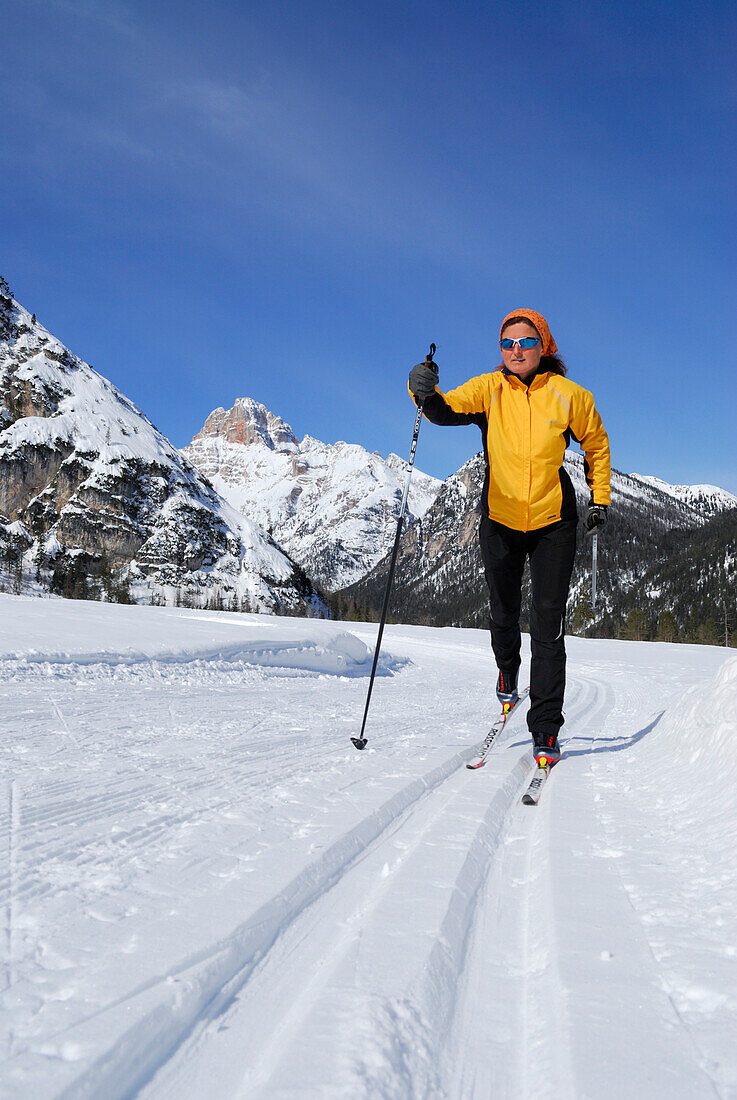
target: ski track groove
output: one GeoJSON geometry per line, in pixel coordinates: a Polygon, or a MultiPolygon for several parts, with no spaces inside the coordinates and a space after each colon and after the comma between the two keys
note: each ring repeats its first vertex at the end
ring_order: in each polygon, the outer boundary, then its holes
{"type": "MultiPolygon", "coordinates": [[[[233,931],[78,1022],[76,1028],[99,1016],[120,1023],[136,1001],[141,1013],[134,1027],[114,1029],[121,1037],[60,1094],[59,1100],[177,1097],[179,1085],[223,1028],[255,1011],[259,987],[269,990],[286,954],[303,952],[309,960],[306,973],[285,977],[280,1003],[284,1014],[279,1030],[250,1065],[251,1087],[266,1088],[279,1070],[284,1046],[308,1033],[316,1002],[352,952],[356,922],[367,936],[382,914],[381,907],[432,830],[448,818],[474,784],[491,796],[447,893],[447,909],[423,976],[411,988],[413,1019],[399,1022],[414,1045],[412,1071],[391,1064],[390,1038],[384,1033],[376,1042],[387,1071],[364,1095],[395,1100],[424,1096],[486,1100],[493,1097],[610,1097],[584,1089],[569,1002],[572,989],[558,948],[567,935],[554,870],[567,870],[551,838],[551,826],[579,791],[588,790],[600,835],[608,833],[595,798],[597,753],[625,748],[626,740],[596,735],[621,701],[609,681],[579,672],[569,679],[562,773],[553,770],[538,807],[518,805],[532,769],[528,735],[513,723],[488,758],[499,765],[468,773],[464,766],[477,744],[457,752],[404,786],[337,839],[233,931]],[[506,976],[506,1008],[515,1021],[510,1041],[499,1039],[492,1030],[503,1021],[477,1021],[473,992],[485,970],[506,976]],[[389,842],[404,841],[387,879],[367,875],[368,864],[380,864],[389,842]],[[506,899],[495,898],[492,887],[515,880],[516,888],[506,899]],[[522,981],[509,978],[514,952],[522,981]],[[490,1049],[500,1060],[488,1077],[490,1049]],[[350,890],[355,879],[364,889],[358,896],[350,890]],[[438,1061],[436,1052],[445,1045],[448,1054],[438,1061]],[[469,1028],[480,1032],[469,1044],[469,1028]]],[[[304,770],[294,759],[299,730],[276,730],[265,714],[225,743],[232,756],[224,779],[233,795],[180,812],[164,813],[102,839],[99,834],[47,850],[50,830],[59,824],[87,829],[118,814],[150,813],[157,803],[172,803],[172,787],[190,805],[210,764],[174,762],[176,778],[155,783],[146,778],[146,753],[120,754],[126,771],[113,786],[104,775],[81,804],[73,801],[79,780],[8,786],[8,827],[0,833],[9,855],[7,875],[0,877],[0,901],[7,906],[8,985],[14,981],[14,925],[18,904],[60,888],[21,868],[34,853],[82,868],[108,863],[112,844],[127,853],[115,858],[115,868],[125,867],[181,826],[233,808],[250,782],[262,773],[262,760],[248,761],[255,748],[237,743],[260,727],[284,785],[304,770]],[[40,840],[24,842],[21,830],[21,793],[24,830],[43,830],[40,840]],[[26,806],[25,796],[40,789],[44,803],[26,806]],[[141,786],[132,788],[130,769],[140,772],[141,786]]],[[[620,862],[613,860],[614,878],[649,950],[651,982],[663,990],[716,1097],[721,1095],[706,1069],[707,1060],[674,1001],[642,920],[628,891],[620,862]]],[[[374,1000],[364,1011],[379,1033],[397,1005],[374,1000]]],[[[330,764],[335,746],[310,745],[312,771],[330,764]]],[[[642,714],[633,704],[647,697],[636,678],[628,685],[627,706],[642,714]]],[[[68,739],[84,754],[55,700],[47,697],[68,739]]],[[[459,662],[482,656],[477,648],[459,646],[453,651],[459,662]]],[[[444,644],[409,637],[400,640],[439,651],[444,644]]],[[[418,726],[391,721],[397,740],[418,726]]],[[[338,1031],[349,1044],[353,1035],[338,1016],[338,1031]]],[[[329,720],[336,728],[348,720],[335,712],[329,720]]],[[[156,728],[150,714],[136,731],[156,728]]],[[[366,781],[352,778],[340,791],[366,781]]],[[[586,856],[595,854],[593,833],[586,856]]],[[[246,1096],[240,1085],[231,1095],[246,1096]]]]}
{"type": "MultiPolygon", "coordinates": [[[[627,739],[620,737],[620,744],[611,745],[612,738],[602,736],[608,723],[591,720],[599,714],[615,714],[617,701],[611,681],[597,686],[597,697],[602,699],[594,715],[585,711],[576,741],[588,741],[588,751],[574,750],[582,759],[583,768],[570,769],[569,780],[561,789],[560,800],[553,818],[554,791],[546,792],[544,809],[553,828],[546,828],[547,853],[542,866],[552,904],[553,945],[560,945],[550,953],[555,977],[549,989],[559,991],[560,1004],[547,1018],[559,1021],[555,1046],[558,1080],[552,1076],[552,1067],[540,1075],[541,1062],[528,1061],[535,1069],[535,1075],[528,1074],[527,1094],[541,1096],[620,1097],[622,1089],[631,1088],[638,1095],[650,1094],[655,1087],[664,1095],[696,1097],[719,1095],[702,1053],[667,991],[663,970],[650,946],[647,930],[626,889],[622,865],[617,859],[607,859],[602,865],[596,892],[592,892],[592,918],[597,914],[596,895],[606,899],[607,913],[618,912],[619,950],[636,969],[639,992],[645,1007],[624,990],[633,1020],[638,1010],[644,1012],[643,1027],[663,1044],[663,1074],[657,1083],[644,1074],[637,1061],[634,1027],[625,1048],[623,1036],[613,1037],[605,1056],[619,1063],[606,1065],[605,1058],[592,1060],[592,1050],[603,1041],[600,1032],[581,1037],[566,1007],[579,996],[584,973],[591,972],[591,954],[572,957],[566,939],[568,907],[564,889],[556,894],[555,886],[575,872],[575,859],[582,854],[566,848],[573,813],[576,827],[574,844],[583,846],[590,865],[608,851],[607,835],[597,803],[597,777],[592,768],[600,753],[626,748],[627,739]],[[683,1040],[671,1037],[675,1027],[680,1031],[683,1040]],[[686,1055],[689,1048],[696,1057],[686,1055]]],[[[647,713],[648,694],[632,681],[628,685],[627,705],[635,714],[647,713]]],[[[623,1007],[617,1006],[611,1017],[614,1022],[623,1007]]],[[[594,927],[590,947],[598,944],[594,927]]],[[[584,922],[585,936],[594,925],[584,922]]]]}
{"type": "Polygon", "coordinates": [[[703,1049],[689,1024],[678,1007],[664,969],[653,950],[648,929],[642,919],[641,915],[633,903],[623,878],[621,868],[617,862],[616,871],[619,878],[622,891],[627,900],[631,911],[641,929],[643,939],[647,946],[652,962],[653,971],[659,975],[659,983],[672,1008],[674,1014],[687,1037],[690,1045],[696,1056],[696,1060],[709,1080],[715,1096],[720,1100],[726,1100],[709,1069],[709,1057],[703,1049]]]}
{"type": "Polygon", "coordinates": [[[181,989],[166,998],[132,1028],[60,1097],[66,1100],[103,1095],[109,1100],[136,1096],[165,1063],[169,1062],[205,1015],[218,1014],[248,982],[255,969],[297,917],[317,900],[325,896],[379,839],[390,834],[402,818],[451,777],[472,756],[475,746],[459,751],[417,779],[413,780],[331,845],[316,862],[307,866],[280,893],[261,906],[245,923],[223,941],[182,962],[178,967],[132,991],[121,1004],[178,981],[183,986],[190,982],[189,996],[181,989]],[[205,971],[202,979],[190,971],[205,971]]]}
{"type": "MultiPolygon", "coordinates": [[[[111,1092],[112,1079],[105,1084],[106,1096],[158,1096],[167,1079],[179,1077],[181,1063],[186,1064],[206,1040],[209,1027],[233,1006],[240,1012],[248,984],[268,971],[275,946],[340,883],[373,851],[379,848],[399,830],[403,830],[430,795],[444,785],[475,751],[473,745],[406,787],[337,842],[318,860],[318,866],[377,815],[386,816],[387,807],[394,805],[383,825],[345,859],[336,874],[318,875],[307,897],[296,901],[277,924],[262,935],[260,946],[253,945],[231,965],[225,977],[220,973],[191,995],[188,1012],[183,1001],[176,1007],[183,1017],[175,1033],[168,1036],[163,1050],[160,1032],[147,1056],[134,1044],[137,1080],[127,1080],[122,1090],[111,1092]]],[[[451,921],[465,930],[459,938],[441,934],[430,955],[427,980],[417,994],[426,1009],[425,1030],[434,1035],[433,1043],[418,1032],[417,1039],[429,1049],[448,1033],[457,1010],[455,989],[467,964],[465,948],[473,928],[475,914],[490,868],[533,767],[526,749],[500,779],[500,785],[468,849],[463,865],[450,891],[447,914],[442,929],[451,921]],[[455,941],[454,952],[447,947],[455,941]]],[[[101,1083],[95,1066],[75,1086],[68,1096],[94,1095],[101,1083]]],[[[163,981],[185,977],[187,970],[208,965],[222,951],[224,946],[169,973],[163,981]]],[[[315,972],[322,972],[324,982],[336,964],[328,967],[324,953],[319,954],[305,983],[313,989],[315,972]]],[[[447,808],[434,797],[435,809],[411,851],[447,808]]],[[[263,1076],[270,1057],[267,1051],[253,1071],[254,1079],[263,1076]]],[[[144,1021],[133,1032],[145,1032],[150,1044],[151,1021],[144,1021]]],[[[244,932],[241,928],[225,942],[233,947],[244,932]]],[[[246,923],[253,926],[260,913],[274,905],[274,898],[246,923]]],[[[125,1035],[121,1044],[129,1061],[132,1053],[125,1035]]],[[[116,1051],[109,1051],[104,1061],[117,1063],[116,1051]]],[[[298,881],[316,870],[315,864],[297,876],[298,881]]],[[[344,925],[357,916],[355,910],[341,920],[344,925]]],[[[461,790],[475,778],[463,777],[461,790]]],[[[294,886],[294,882],[279,895],[284,898],[294,886]]],[[[298,1018],[291,1027],[298,1030],[303,1021],[298,1018]]],[[[299,993],[292,990],[292,1000],[299,1000],[299,993]]],[[[334,949],[339,957],[348,949],[334,949]]],[[[451,792],[450,802],[460,793],[451,792]]]]}
{"type": "MultiPolygon", "coordinates": [[[[539,1020],[561,1019],[561,1010],[554,955],[546,936],[540,934],[540,927],[550,927],[554,907],[547,854],[549,820],[557,775],[553,770],[538,806],[526,807],[518,798],[507,818],[504,843],[499,846],[487,877],[477,920],[471,932],[463,973],[459,977],[458,1002],[443,1060],[443,1081],[439,1096],[479,1100],[498,1097],[565,1096],[572,1078],[567,1035],[556,1032],[554,1044],[541,1029],[539,1020]],[[479,1018],[476,1005],[485,985],[498,981],[505,1012],[489,1020],[479,1018]]],[[[576,726],[578,715],[589,713],[598,691],[594,683],[579,677],[569,687],[570,702],[567,708],[567,725],[576,726]]]]}
{"type": "MultiPolygon", "coordinates": [[[[454,802],[465,802],[470,787],[467,778],[455,771],[443,782],[452,788],[441,797],[437,788],[432,799],[419,800],[361,855],[335,887],[342,887],[366,859],[373,859],[373,867],[368,869],[368,886],[358,896],[336,901],[329,915],[331,928],[343,930],[325,946],[321,947],[323,893],[308,913],[301,914],[295,926],[286,933],[291,942],[298,941],[300,959],[309,958],[309,972],[282,992],[283,1011],[259,1054],[248,1066],[248,1094],[265,1087],[264,1096],[271,1095],[269,1079],[279,1066],[279,1054],[292,1046],[308,1018],[315,1015],[315,994],[323,990],[356,947],[355,927],[360,927],[362,941],[366,938],[389,891],[397,893],[397,881],[421,845],[430,839],[454,802]],[[392,836],[402,853],[386,879],[375,871],[386,855],[387,842],[392,836]]],[[[485,880],[487,867],[503,837],[510,809],[515,805],[532,765],[525,754],[517,754],[517,761],[503,776],[474,834],[445,903],[445,914],[415,993],[422,1008],[423,1024],[417,1027],[416,1042],[428,1056],[422,1072],[432,1079],[432,1050],[441,1042],[453,1013],[456,983],[464,965],[466,936],[485,880]]],[[[179,1096],[191,1062],[214,1023],[211,1013],[175,1058],[144,1088],[142,1096],[179,1096]]],[[[261,988],[269,989],[270,1013],[274,1013],[274,983],[290,958],[290,949],[284,943],[264,958],[255,970],[248,988],[231,1004],[234,1017],[255,1011],[244,1004],[244,995],[256,1002],[261,988]]],[[[310,1094],[322,1095],[329,1081],[312,1084],[310,1094]]],[[[235,1042],[252,1029],[241,1021],[235,1042]]],[[[233,1033],[234,1023],[226,1017],[219,1025],[233,1033]]],[[[374,1082],[369,1095],[385,1095],[374,1082]]]]}
{"type": "MultiPolygon", "coordinates": [[[[6,914],[6,960],[5,971],[6,981],[5,990],[10,990],[16,982],[17,951],[16,934],[18,919],[18,904],[20,899],[17,884],[19,855],[18,850],[18,839],[22,829],[21,808],[23,791],[20,783],[12,779],[8,786],[8,869],[9,889],[5,900],[6,914]]],[[[10,1059],[13,1055],[15,1047],[15,1033],[12,1025],[9,1021],[4,1042],[6,1059],[10,1059]]]]}
{"type": "MultiPolygon", "coordinates": [[[[559,910],[551,848],[551,822],[558,817],[556,779],[564,774],[553,771],[539,806],[516,811],[521,833],[500,850],[495,880],[516,888],[496,908],[488,886],[486,904],[479,907],[482,920],[471,938],[451,1039],[444,1062],[443,1088],[438,1095],[479,1100],[501,1096],[538,1097],[610,1096],[603,1083],[581,1078],[575,1023],[568,1008],[572,991],[556,944],[566,933],[559,910]],[[484,1023],[474,1011],[474,992],[478,993],[478,975],[485,971],[501,977],[505,1018],[484,1023]],[[509,976],[521,972],[521,980],[509,976]]],[[[613,708],[615,694],[609,684],[598,684],[594,678],[578,676],[575,696],[569,709],[568,728],[591,727],[587,739],[593,752],[597,751],[597,731],[613,708]]],[[[674,1013],[686,1031],[684,1039],[695,1055],[692,1066],[698,1066],[707,1080],[693,1079],[698,1089],[719,1096],[717,1086],[706,1070],[706,1058],[673,1004],[674,1013]]],[[[665,988],[662,969],[648,943],[648,982],[654,988],[665,988]]],[[[619,865],[615,860],[620,904],[634,911],[619,865]]],[[[590,771],[577,779],[589,783],[593,805],[593,782],[590,771]]],[[[647,941],[647,930],[636,912],[637,926],[647,941]]],[[[574,734],[569,751],[581,740],[582,733],[574,734]]],[[[566,743],[562,736],[565,772],[566,743]]],[[[563,786],[560,798],[571,794],[563,786]]]]}
{"type": "MultiPolygon", "coordinates": [[[[495,792],[468,847],[463,864],[448,893],[447,910],[425,968],[426,977],[420,981],[414,997],[422,1007],[422,1025],[416,1022],[414,1039],[418,1048],[425,1047],[427,1066],[418,1070],[428,1075],[427,1087],[439,1096],[440,1082],[432,1080],[431,1051],[442,1046],[457,1012],[456,991],[467,964],[466,946],[473,929],[475,914],[487,880],[489,867],[496,857],[533,767],[525,736],[523,753],[513,752],[514,760],[503,775],[492,776],[489,768],[483,790],[496,780],[495,792]]],[[[269,1095],[268,1079],[278,1067],[278,1052],[290,1047],[305,1022],[299,1001],[308,1001],[307,1015],[314,1014],[315,985],[325,985],[343,957],[354,947],[352,938],[320,953],[302,942],[303,952],[311,958],[310,974],[300,982],[300,993],[290,988],[291,1002],[284,1008],[291,1021],[281,1024],[262,1055],[249,1068],[249,1097],[253,1089],[266,1088],[264,1095],[269,1095]]],[[[203,1021],[179,1052],[155,1077],[143,1091],[144,1097],[177,1096],[187,1071],[181,1064],[194,1058],[213,1020],[203,1021]]],[[[461,777],[460,784],[443,802],[435,791],[433,813],[402,858],[402,865],[441,818],[445,818],[450,805],[482,781],[481,777],[461,777]]],[[[332,925],[351,928],[359,921],[364,935],[372,907],[364,898],[349,912],[342,912],[340,919],[331,914],[332,925]]],[[[271,960],[268,955],[253,973],[252,983],[260,982],[274,996],[273,984],[267,978],[271,960]]],[[[394,831],[407,829],[412,821],[396,821],[394,831]]],[[[368,1095],[385,1095],[375,1081],[368,1095]]],[[[232,1011],[243,1012],[242,996],[232,1011]]],[[[383,853],[390,829],[381,837],[383,853]]],[[[425,1095],[411,1086],[411,1095],[425,1095]]]]}
{"type": "Polygon", "coordinates": [[[21,787],[17,781],[13,780],[9,783],[8,798],[8,817],[9,821],[8,840],[8,876],[9,882],[8,893],[5,901],[7,912],[7,959],[6,976],[8,989],[15,983],[15,958],[16,954],[15,933],[17,915],[18,893],[17,879],[18,875],[18,839],[21,828],[21,787]]]}
{"type": "MultiPolygon", "coordinates": [[[[552,879],[550,822],[556,798],[554,785],[558,776],[554,769],[546,783],[546,787],[532,820],[526,854],[525,897],[525,975],[523,1010],[525,1037],[517,1052],[517,1060],[522,1069],[525,1088],[521,1095],[556,1098],[577,1095],[572,1058],[572,1026],[567,1009],[565,981],[559,967],[557,951],[548,930],[556,927],[556,905],[552,879]],[[534,862],[541,885],[537,906],[532,890],[534,862]],[[540,964],[533,970],[530,965],[532,951],[540,964]]],[[[583,686],[580,699],[576,698],[566,721],[576,728],[584,716],[590,721],[608,716],[614,698],[606,686],[602,690],[595,680],[583,676],[579,678],[583,686]]]]}

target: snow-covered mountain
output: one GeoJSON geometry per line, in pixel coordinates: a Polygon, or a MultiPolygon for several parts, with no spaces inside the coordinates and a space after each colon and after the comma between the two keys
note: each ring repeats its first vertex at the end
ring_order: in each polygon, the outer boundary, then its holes
{"type": "MultiPolygon", "coordinates": [[[[386,554],[394,539],[407,466],[405,461],[393,453],[386,459],[355,444],[340,442],[330,445],[306,435],[300,443],[289,425],[252,398],[240,398],[229,411],[219,407],[210,414],[202,430],[182,453],[211,481],[216,490],[240,512],[270,532],[291,557],[326,591],[338,590],[361,577],[386,554]]],[[[408,522],[423,516],[435,499],[442,483],[414,468],[408,503],[408,522]]]]}
{"type": "Polygon", "coordinates": [[[641,475],[634,473],[630,477],[647,483],[665,494],[670,496],[694,509],[700,517],[707,518],[720,512],[729,509],[737,508],[737,496],[719,487],[707,484],[699,485],[672,485],[655,476],[649,475],[641,475]]]}
{"type": "Polygon", "coordinates": [[[300,611],[324,606],[309,580],[267,533],[220,498],[206,480],[122,393],[64,346],[12,298],[4,280],[0,284],[0,547],[6,568],[11,562],[21,589],[30,568],[37,583],[72,596],[104,590],[109,597],[157,598],[168,588],[190,603],[217,602],[240,608],[300,611]]]}
{"type": "MultiPolygon", "coordinates": [[[[17,592],[49,588],[66,595],[175,601],[238,608],[295,610],[323,607],[313,583],[330,592],[346,591],[365,608],[379,603],[408,464],[396,454],[384,459],[350,443],[325,444],[307,435],[300,443],[289,425],[253,399],[240,398],[230,410],[216,409],[187,449],[179,453],[125,396],[66,348],[14,300],[0,278],[0,588],[17,592]]],[[[711,603],[730,599],[734,495],[712,486],[672,486],[656,477],[613,473],[613,505],[600,558],[602,609],[598,629],[620,630],[616,616],[628,613],[620,595],[637,591],[647,569],[647,598],[675,614],[680,626],[711,603]],[[670,557],[702,601],[699,610],[689,606],[675,579],[659,575],[657,565],[670,557]],[[688,532],[724,517],[720,528],[709,531],[705,542],[717,556],[713,562],[695,550],[689,560],[688,532]],[[663,548],[673,532],[686,531],[685,541],[663,548]]],[[[480,623],[485,618],[486,594],[476,544],[477,509],[484,467],[478,455],[443,483],[414,469],[395,593],[395,611],[414,621],[480,623]]],[[[568,451],[566,462],[581,505],[588,499],[580,454],[568,451]]],[[[582,555],[572,589],[572,604],[585,603],[589,569],[582,555]]],[[[724,631],[733,629],[727,612],[724,631]]]]}

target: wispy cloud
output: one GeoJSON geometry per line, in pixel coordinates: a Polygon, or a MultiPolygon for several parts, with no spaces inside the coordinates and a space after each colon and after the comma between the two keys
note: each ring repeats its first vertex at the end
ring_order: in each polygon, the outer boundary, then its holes
{"type": "Polygon", "coordinates": [[[173,82],[164,89],[164,98],[171,103],[177,103],[187,110],[194,110],[202,121],[230,137],[250,134],[257,130],[272,129],[284,122],[284,106],[278,102],[270,81],[263,77],[256,79],[248,88],[232,82],[225,83],[216,80],[203,78],[173,82]]]}
{"type": "Polygon", "coordinates": [[[118,0],[62,0],[40,0],[39,6],[50,7],[66,15],[79,19],[99,24],[127,37],[135,37],[138,33],[138,24],[134,14],[130,8],[118,0]]]}
{"type": "Polygon", "coordinates": [[[450,198],[439,193],[428,175],[417,174],[411,155],[397,157],[389,142],[384,144],[372,110],[357,101],[335,105],[320,88],[289,73],[262,73],[248,85],[208,78],[174,82],[164,91],[164,99],[215,144],[221,181],[229,178],[234,198],[245,187],[271,187],[262,193],[265,203],[274,202],[279,195],[292,195],[292,206],[280,207],[280,217],[291,215],[302,226],[327,223],[339,232],[349,225],[374,240],[410,241],[415,247],[434,251],[438,242],[448,243],[448,233],[467,235],[467,245],[478,243],[479,225],[462,226],[463,217],[450,198]],[[377,135],[367,142],[364,135],[377,135]]]}
{"type": "MultiPolygon", "coordinates": [[[[23,154],[85,179],[105,171],[135,187],[145,179],[148,193],[174,193],[192,201],[192,216],[220,237],[226,224],[243,226],[252,213],[271,231],[299,241],[311,236],[317,247],[357,247],[392,252],[399,260],[424,258],[447,269],[485,274],[494,251],[504,250],[505,237],[522,219],[541,246],[556,230],[556,214],[579,178],[590,183],[586,215],[591,226],[604,223],[617,233],[619,213],[607,190],[606,163],[591,168],[585,146],[566,149],[562,187],[549,188],[543,175],[507,173],[494,164],[489,136],[504,109],[501,96],[485,103],[484,129],[477,131],[474,152],[461,167],[443,148],[448,138],[456,151],[463,147],[446,125],[408,113],[401,98],[384,96],[372,77],[348,85],[304,59],[296,64],[279,50],[248,39],[248,56],[220,76],[195,53],[184,55],[136,22],[136,15],[120,0],[44,0],[57,11],[90,24],[85,62],[93,78],[81,67],[70,67],[63,53],[49,57],[45,70],[21,74],[29,93],[16,97],[24,109],[34,101],[33,122],[42,136],[23,154]],[[103,82],[105,61],[118,44],[111,80],[103,82]],[[102,90],[99,96],[86,95],[85,76],[102,90]]],[[[534,254],[518,257],[518,266],[535,266],[534,254]]]]}

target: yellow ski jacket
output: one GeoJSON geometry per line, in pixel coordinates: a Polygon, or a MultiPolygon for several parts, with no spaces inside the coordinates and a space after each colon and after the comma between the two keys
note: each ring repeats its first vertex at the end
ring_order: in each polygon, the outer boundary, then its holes
{"type": "Polygon", "coordinates": [[[482,431],[487,468],[483,495],[490,518],[512,529],[522,531],[536,530],[562,519],[575,519],[577,514],[574,488],[562,462],[571,437],[580,443],[585,455],[584,470],[594,504],[610,504],[610,451],[608,438],[590,392],[561,375],[544,370],[534,376],[528,385],[503,368],[471,379],[445,395],[439,389],[423,403],[423,415],[433,423],[444,425],[478,424],[482,431]]]}

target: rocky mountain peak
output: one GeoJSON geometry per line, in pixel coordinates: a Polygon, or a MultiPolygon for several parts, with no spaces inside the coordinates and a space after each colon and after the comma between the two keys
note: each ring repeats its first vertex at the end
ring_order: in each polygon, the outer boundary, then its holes
{"type": "MultiPolygon", "coordinates": [[[[312,579],[328,592],[341,587],[363,575],[393,543],[408,463],[393,454],[386,460],[356,444],[341,442],[330,444],[306,435],[299,443],[286,423],[256,401],[243,397],[227,412],[221,408],[211,413],[201,431],[182,453],[210,480],[217,491],[236,509],[265,528],[312,579]]],[[[415,468],[409,494],[407,517],[409,524],[425,513],[437,495],[441,482],[415,468]]]]}
{"type": "Polygon", "coordinates": [[[13,335],[13,320],[12,322],[14,301],[10,289],[6,280],[0,275],[0,339],[6,339],[13,335]]]}
{"type": "Polygon", "coordinates": [[[260,443],[273,451],[293,451],[298,447],[298,441],[290,426],[279,417],[271,412],[263,405],[251,398],[238,398],[231,409],[217,408],[209,415],[200,433],[195,436],[195,441],[215,436],[232,443],[245,444],[260,443]]]}
{"type": "MultiPolygon", "coordinates": [[[[27,583],[67,595],[103,594],[147,601],[153,598],[252,610],[325,611],[323,602],[304,573],[254,521],[231,508],[127,397],[57,340],[11,297],[6,283],[0,279],[0,571],[11,567],[17,592],[27,583]]],[[[268,433],[271,447],[280,439],[295,447],[290,429],[253,402],[242,402],[240,414],[244,438],[248,422],[268,433]]]]}

